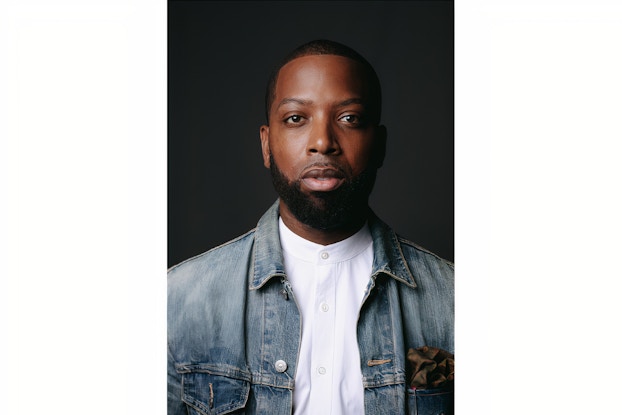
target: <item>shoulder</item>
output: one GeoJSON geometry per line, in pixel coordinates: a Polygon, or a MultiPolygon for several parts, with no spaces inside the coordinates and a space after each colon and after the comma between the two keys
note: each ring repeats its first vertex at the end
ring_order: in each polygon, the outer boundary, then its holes
{"type": "Polygon", "coordinates": [[[404,238],[398,236],[398,239],[404,259],[418,287],[422,289],[436,287],[432,290],[436,292],[453,293],[454,289],[454,264],[430,251],[404,238]]]}
{"type": "Polygon", "coordinates": [[[238,237],[201,254],[197,255],[169,268],[168,273],[168,278],[169,292],[176,286],[186,286],[193,283],[204,282],[212,276],[217,275],[233,275],[236,269],[240,269],[247,268],[248,262],[248,258],[252,249],[255,233],[255,228],[238,237]]]}
{"type": "Polygon", "coordinates": [[[447,260],[417,244],[398,235],[397,238],[405,257],[408,262],[414,261],[419,262],[423,262],[429,264],[433,264],[447,270],[451,270],[453,273],[454,267],[453,262],[447,260]]]}
{"type": "Polygon", "coordinates": [[[375,257],[379,268],[386,266],[406,281],[411,288],[424,285],[441,284],[440,290],[453,285],[454,264],[446,260],[403,237],[398,234],[372,212],[369,222],[369,226],[374,243],[375,257]]]}

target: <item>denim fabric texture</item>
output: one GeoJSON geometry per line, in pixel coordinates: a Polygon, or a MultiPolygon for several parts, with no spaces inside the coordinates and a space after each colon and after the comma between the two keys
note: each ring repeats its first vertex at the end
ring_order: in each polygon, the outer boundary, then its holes
{"type": "MultiPolygon", "coordinates": [[[[300,314],[292,291],[284,271],[278,228],[278,200],[260,220],[255,229],[227,243],[172,267],[168,275],[168,414],[250,414],[283,415],[292,413],[293,391],[301,332],[300,314]]],[[[407,414],[438,415],[449,407],[448,394],[444,395],[445,403],[439,403],[439,394],[412,391],[408,384],[407,349],[427,345],[454,352],[454,272],[452,264],[399,237],[373,214],[368,222],[374,245],[373,269],[360,312],[357,328],[366,414],[383,415],[407,414]]]]}
{"type": "Polygon", "coordinates": [[[451,388],[440,388],[412,390],[409,391],[409,400],[408,404],[409,408],[409,415],[454,415],[454,398],[453,387],[451,388]]]}

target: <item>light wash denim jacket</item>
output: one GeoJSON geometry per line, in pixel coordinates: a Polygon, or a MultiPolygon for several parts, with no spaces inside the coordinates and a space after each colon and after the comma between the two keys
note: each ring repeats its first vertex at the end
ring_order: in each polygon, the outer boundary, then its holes
{"type": "MultiPolygon", "coordinates": [[[[285,275],[278,230],[278,201],[263,216],[255,229],[229,242],[171,268],[168,277],[168,414],[250,414],[283,415],[292,413],[293,391],[301,333],[300,314],[291,288],[285,275]]],[[[374,243],[373,268],[358,319],[358,338],[366,414],[441,414],[447,404],[435,402],[434,391],[429,398],[418,396],[407,385],[407,349],[427,345],[453,352],[454,336],[454,288],[453,265],[399,237],[373,214],[368,223],[374,243]]]]}

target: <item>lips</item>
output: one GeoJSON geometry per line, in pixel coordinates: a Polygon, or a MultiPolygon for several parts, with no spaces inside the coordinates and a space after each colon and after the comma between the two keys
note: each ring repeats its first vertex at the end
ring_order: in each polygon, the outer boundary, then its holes
{"type": "Polygon", "coordinates": [[[345,175],[339,170],[329,167],[313,167],[304,172],[301,179],[302,184],[310,191],[325,192],[332,191],[340,187],[345,181],[345,175]]]}

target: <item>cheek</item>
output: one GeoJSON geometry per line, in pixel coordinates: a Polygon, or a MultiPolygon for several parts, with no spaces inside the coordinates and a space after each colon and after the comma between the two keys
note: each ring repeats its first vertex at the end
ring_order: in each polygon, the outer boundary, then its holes
{"type": "Polygon", "coordinates": [[[274,161],[283,174],[289,179],[291,180],[297,177],[300,163],[302,159],[298,151],[290,145],[286,146],[282,145],[278,141],[271,144],[271,153],[274,161]]]}
{"type": "Polygon", "coordinates": [[[283,170],[291,170],[298,161],[302,161],[306,152],[306,147],[308,141],[305,132],[292,130],[275,125],[274,129],[270,131],[272,134],[269,138],[270,148],[279,167],[283,170]]]}
{"type": "Polygon", "coordinates": [[[355,175],[360,173],[368,167],[373,157],[373,146],[371,140],[362,139],[360,140],[352,141],[348,148],[343,150],[355,175]]]}

